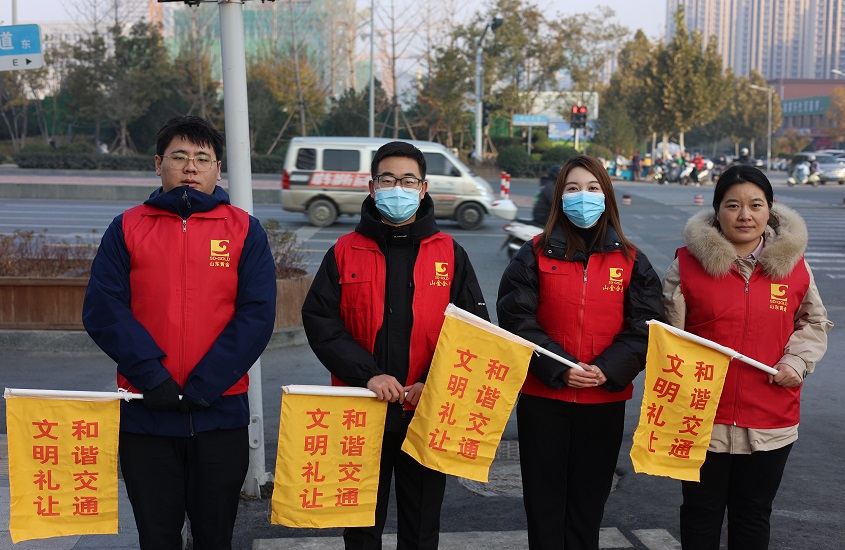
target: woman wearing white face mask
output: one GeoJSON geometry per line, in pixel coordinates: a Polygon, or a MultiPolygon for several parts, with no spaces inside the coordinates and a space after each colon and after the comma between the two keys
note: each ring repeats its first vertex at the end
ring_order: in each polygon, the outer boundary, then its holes
{"type": "Polygon", "coordinates": [[[524,500],[530,549],[597,549],[603,509],[608,496],[622,440],[625,403],[632,395],[632,381],[645,366],[648,335],[646,320],[663,318],[660,280],[644,254],[623,236],[611,180],[602,165],[593,157],[579,156],[564,164],[554,188],[552,212],[542,234],[522,247],[505,271],[498,292],[497,310],[500,326],[582,366],[584,371],[575,370],[542,355],[533,355],[517,407],[517,415],[524,500]]]}

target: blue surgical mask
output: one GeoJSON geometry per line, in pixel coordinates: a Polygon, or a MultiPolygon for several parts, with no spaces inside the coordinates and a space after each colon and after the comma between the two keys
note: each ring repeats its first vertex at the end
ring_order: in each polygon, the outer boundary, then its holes
{"type": "Polygon", "coordinates": [[[418,209],[420,202],[420,190],[405,190],[398,185],[389,189],[376,189],[375,194],[375,204],[382,216],[394,223],[401,223],[406,221],[414,215],[418,209]]]}
{"type": "Polygon", "coordinates": [[[584,191],[580,191],[575,193],[567,193],[563,194],[562,208],[563,212],[572,223],[577,226],[585,229],[593,226],[598,220],[605,210],[605,198],[603,194],[599,193],[584,191]]]}

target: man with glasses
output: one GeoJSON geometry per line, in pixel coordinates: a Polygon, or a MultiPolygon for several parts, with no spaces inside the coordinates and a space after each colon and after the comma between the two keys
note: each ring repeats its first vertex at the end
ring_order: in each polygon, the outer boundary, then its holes
{"type": "Polygon", "coordinates": [[[241,488],[248,468],[248,370],[266,347],[274,327],[276,294],[275,267],[267,236],[257,219],[231,205],[227,193],[215,184],[220,180],[223,136],[202,118],[189,116],[172,118],[158,131],[155,160],[156,174],[161,177],[161,185],[148,200],[116,217],[105,233],[93,263],[83,308],[83,322],[93,341],[116,362],[119,388],[143,395],[143,400],[121,401],[120,464],[139,533],[140,549],[180,550],[186,512],[191,525],[195,549],[230,549],[241,488]]]}
{"type": "Polygon", "coordinates": [[[381,146],[372,160],[368,196],[363,202],[360,221],[354,232],[342,236],[325,255],[302,308],[303,325],[311,348],[332,375],[332,384],[365,387],[374,392],[379,400],[389,402],[383,438],[375,526],[344,529],[345,549],[380,549],[387,512],[391,482],[395,476],[398,522],[398,549],[437,549],[439,538],[440,513],[447,475],[424,467],[400,449],[422,392],[446,309],[449,302],[485,319],[489,319],[483,295],[465,250],[448,235],[439,230],[434,220],[434,203],[427,193],[425,156],[412,144],[396,141],[381,146]]]}

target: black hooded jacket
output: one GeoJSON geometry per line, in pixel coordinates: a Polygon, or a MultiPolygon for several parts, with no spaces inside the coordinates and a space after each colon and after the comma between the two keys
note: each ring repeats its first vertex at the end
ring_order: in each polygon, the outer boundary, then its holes
{"type": "MultiPolygon", "coordinates": [[[[380,215],[371,196],[367,197],[362,206],[361,219],[354,231],[375,240],[386,260],[386,281],[383,323],[377,334],[373,355],[359,344],[345,326],[340,314],[341,288],[334,246],[328,250],[316,275],[302,308],[303,325],[310,345],[316,356],[329,371],[349,386],[364,387],[372,377],[382,374],[390,374],[402,383],[408,378],[411,328],[413,323],[412,302],[414,293],[413,280],[414,266],[421,241],[439,231],[433,216],[434,207],[432,199],[426,194],[422,200],[414,222],[398,227],[382,223],[380,215]]],[[[451,286],[450,301],[458,307],[489,321],[489,316],[480,286],[466,252],[458,243],[454,241],[454,281],[451,286]]],[[[401,404],[390,403],[386,428],[391,431],[404,430],[412,415],[404,414],[401,404]]]]}

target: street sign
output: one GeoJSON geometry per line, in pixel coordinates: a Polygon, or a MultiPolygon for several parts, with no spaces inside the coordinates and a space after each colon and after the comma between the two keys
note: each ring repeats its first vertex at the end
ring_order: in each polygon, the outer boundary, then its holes
{"type": "Polygon", "coordinates": [[[5,71],[42,68],[44,64],[40,36],[39,26],[35,24],[0,26],[0,71],[5,71]]]}
{"type": "Polygon", "coordinates": [[[544,127],[548,125],[548,117],[544,115],[515,114],[514,114],[512,122],[514,126],[540,126],[544,127]]]}

